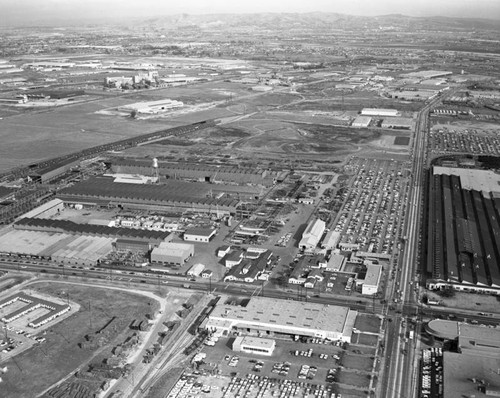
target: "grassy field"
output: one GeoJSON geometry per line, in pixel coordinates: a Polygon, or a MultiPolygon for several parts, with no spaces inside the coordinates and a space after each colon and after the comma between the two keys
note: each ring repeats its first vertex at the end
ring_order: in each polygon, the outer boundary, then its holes
{"type": "Polygon", "coordinates": [[[348,354],[343,356],[342,361],[343,366],[350,369],[358,370],[368,372],[372,371],[373,364],[373,360],[369,357],[357,355],[348,354]]]}
{"type": "Polygon", "coordinates": [[[380,328],[380,323],[381,323],[380,319],[376,316],[361,314],[359,314],[356,319],[355,324],[355,328],[363,332],[367,332],[378,333],[380,328]]]}
{"type": "Polygon", "coordinates": [[[361,333],[359,334],[358,335],[358,344],[373,346],[375,347],[377,343],[378,337],[379,336],[374,335],[370,335],[361,333]]]}
{"type": "Polygon", "coordinates": [[[349,385],[354,386],[360,388],[368,388],[370,379],[369,375],[365,374],[361,374],[354,371],[341,371],[336,379],[340,383],[349,385]]]}
{"type": "Polygon", "coordinates": [[[94,333],[101,329],[114,317],[116,326],[110,336],[110,344],[104,349],[111,350],[113,341],[121,341],[128,332],[128,326],[134,319],[143,317],[145,313],[153,312],[158,304],[149,298],[119,291],[62,284],[56,282],[50,283],[43,283],[32,284],[32,290],[38,291],[55,296],[63,290],[69,294],[71,300],[79,303],[82,307],[78,313],[48,329],[45,337],[47,342],[34,347],[5,363],[9,370],[3,377],[1,395],[7,397],[31,398],[70,373],[74,372],[80,365],[91,358],[98,350],[86,350],[79,348],[78,344],[83,341],[85,335],[94,333]]]}

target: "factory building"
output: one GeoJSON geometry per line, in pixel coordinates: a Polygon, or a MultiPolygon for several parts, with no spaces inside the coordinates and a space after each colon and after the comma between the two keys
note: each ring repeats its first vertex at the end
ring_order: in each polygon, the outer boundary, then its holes
{"type": "Polygon", "coordinates": [[[463,291],[487,293],[500,295],[500,262],[498,256],[500,248],[500,224],[497,216],[500,208],[500,175],[492,171],[442,167],[434,167],[429,179],[429,192],[428,243],[427,278],[426,285],[428,289],[437,290],[449,287],[463,291]]]}
{"type": "Polygon", "coordinates": [[[170,265],[178,267],[182,266],[186,262],[194,255],[194,246],[191,244],[177,243],[167,242],[163,242],[157,247],[152,250],[151,255],[151,263],[156,264],[170,265]]]}
{"type": "Polygon", "coordinates": [[[206,329],[220,335],[229,335],[236,331],[245,335],[262,336],[287,336],[294,335],[350,342],[356,318],[357,312],[344,307],[306,302],[301,302],[252,296],[246,306],[240,306],[230,305],[219,302],[202,326],[206,329]]]}
{"type": "Polygon", "coordinates": [[[142,102],[125,105],[118,108],[119,111],[123,111],[130,112],[134,111],[140,114],[156,114],[160,113],[165,112],[172,109],[183,107],[184,103],[180,101],[168,99],[164,99],[162,100],[153,101],[147,102],[142,102]]]}
{"type": "Polygon", "coordinates": [[[126,209],[155,210],[159,211],[166,210],[190,210],[216,214],[220,216],[235,214],[239,200],[228,198],[214,198],[209,196],[210,188],[209,184],[191,183],[181,181],[169,180],[164,184],[147,185],[141,185],[122,183],[114,183],[112,179],[104,177],[95,177],[62,190],[58,193],[58,197],[67,204],[107,207],[120,207],[126,209]]]}
{"type": "Polygon", "coordinates": [[[93,266],[98,264],[100,260],[109,254],[112,250],[112,246],[113,238],[85,236],[62,233],[53,233],[34,231],[18,230],[14,229],[9,231],[3,235],[0,241],[0,253],[4,255],[44,259],[54,261],[61,264],[72,265],[93,266]]]}
{"type": "Polygon", "coordinates": [[[363,116],[374,116],[381,117],[385,116],[394,117],[400,116],[398,110],[394,109],[371,108],[363,108],[361,112],[362,117],[363,116]]]}
{"type": "Polygon", "coordinates": [[[75,160],[72,158],[55,162],[43,167],[35,169],[28,174],[28,177],[31,181],[45,183],[52,181],[56,178],[61,176],[69,171],[73,168],[79,166],[81,160],[75,160]]]}
{"type": "Polygon", "coordinates": [[[315,249],[320,241],[323,235],[326,226],[325,222],[319,219],[312,219],[303,234],[298,246],[306,254],[313,254],[315,249]]]}
{"type": "MultiPolygon", "coordinates": [[[[284,179],[284,172],[279,172],[256,168],[247,168],[228,165],[221,165],[181,162],[176,163],[157,161],[157,167],[158,173],[161,177],[165,177],[173,179],[186,179],[212,183],[255,184],[267,186],[271,186],[278,180],[284,179]]],[[[125,173],[132,174],[151,175],[152,167],[152,161],[138,159],[138,160],[114,158],[110,160],[111,170],[115,173],[125,173]]]]}
{"type": "Polygon", "coordinates": [[[64,202],[59,199],[54,199],[49,201],[22,215],[19,219],[26,218],[49,218],[53,216],[58,214],[64,210],[64,202]]]}

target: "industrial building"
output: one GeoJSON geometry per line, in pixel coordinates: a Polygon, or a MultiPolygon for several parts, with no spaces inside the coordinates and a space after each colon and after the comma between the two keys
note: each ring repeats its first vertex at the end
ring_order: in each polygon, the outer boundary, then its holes
{"type": "Polygon", "coordinates": [[[186,274],[189,276],[195,277],[199,277],[205,269],[205,265],[201,263],[196,263],[198,264],[195,264],[188,270],[186,274]]]}
{"type": "Polygon", "coordinates": [[[173,109],[183,107],[184,103],[180,101],[168,99],[161,100],[145,102],[142,102],[125,105],[118,108],[119,111],[124,111],[129,112],[134,111],[140,114],[155,114],[164,112],[173,109]]]}
{"type": "Polygon", "coordinates": [[[372,119],[370,116],[357,116],[352,123],[352,127],[357,127],[364,128],[368,127],[372,119]]]}
{"type": "Polygon", "coordinates": [[[321,244],[322,249],[330,250],[335,249],[338,244],[341,238],[341,233],[333,230],[331,230],[326,233],[324,238],[321,244]]]}
{"type": "Polygon", "coordinates": [[[412,130],[414,127],[415,121],[411,118],[396,117],[392,118],[384,118],[382,124],[382,128],[395,129],[401,129],[412,130]]]}
{"type": "Polygon", "coordinates": [[[21,218],[49,218],[53,216],[58,214],[64,210],[64,202],[59,199],[54,199],[49,201],[22,215],[21,218]]]}
{"type": "Polygon", "coordinates": [[[182,266],[186,262],[194,255],[194,247],[192,244],[178,243],[167,242],[163,242],[157,247],[152,250],[151,255],[151,264],[159,264],[170,265],[178,267],[182,266]]]}
{"type": "Polygon", "coordinates": [[[68,220],[47,219],[37,218],[23,218],[15,222],[13,228],[17,230],[35,231],[51,233],[66,233],[74,235],[85,235],[98,237],[122,238],[139,240],[147,242],[153,245],[157,245],[162,242],[172,240],[172,232],[163,231],[147,230],[117,227],[112,227],[104,225],[78,224],[68,220]]]}
{"type": "MultiPolygon", "coordinates": [[[[157,170],[160,177],[165,177],[173,179],[186,179],[213,183],[252,184],[271,186],[277,181],[285,178],[287,172],[280,172],[256,168],[250,168],[227,165],[220,165],[200,163],[178,162],[177,163],[157,161],[157,170]]],[[[153,162],[141,159],[128,159],[114,158],[109,161],[111,170],[115,173],[122,173],[146,175],[151,175],[153,162]]],[[[217,188],[216,185],[211,188],[217,188]]]]}
{"type": "Polygon", "coordinates": [[[500,209],[500,174],[485,170],[433,167],[429,181],[428,238],[427,247],[427,277],[426,286],[430,289],[441,289],[445,287],[451,287],[457,290],[488,293],[500,295],[500,260],[498,256],[500,248],[500,225],[498,216],[500,209]]]}
{"type": "Polygon", "coordinates": [[[400,116],[399,110],[393,109],[371,108],[363,108],[361,112],[362,117],[363,116],[371,116],[384,117],[382,116],[395,117],[400,116]]]}
{"type": "Polygon", "coordinates": [[[98,264],[100,260],[105,257],[113,250],[112,245],[114,239],[106,237],[97,237],[35,231],[18,230],[14,229],[2,235],[0,242],[0,252],[2,255],[36,258],[55,261],[61,264],[70,265],[93,266],[98,264]]]}
{"type": "Polygon", "coordinates": [[[353,330],[357,312],[345,307],[277,299],[252,296],[246,306],[229,305],[219,302],[209,316],[202,325],[206,329],[221,335],[228,335],[237,332],[247,335],[263,335],[268,336],[293,335],[350,342],[353,330]]]}
{"type": "Polygon", "coordinates": [[[322,237],[325,230],[326,226],[325,222],[320,219],[312,219],[309,223],[306,229],[303,234],[301,239],[298,245],[300,249],[304,251],[305,254],[313,254],[315,249],[318,245],[322,237]]]}
{"type": "Polygon", "coordinates": [[[29,172],[28,177],[31,181],[43,183],[48,183],[56,178],[61,176],[69,171],[73,168],[79,166],[81,160],[75,160],[72,156],[71,158],[59,160],[42,167],[36,168],[29,172]]]}
{"type": "Polygon", "coordinates": [[[160,185],[141,185],[122,183],[114,183],[112,179],[104,177],[95,177],[61,190],[57,196],[67,204],[91,206],[112,207],[119,207],[129,209],[156,210],[190,210],[217,214],[220,216],[234,214],[239,203],[238,199],[222,198],[218,199],[210,197],[210,186],[206,184],[170,180],[160,185]]]}
{"type": "Polygon", "coordinates": [[[244,336],[238,336],[234,341],[232,347],[233,351],[259,355],[272,356],[273,353],[276,346],[275,340],[262,338],[258,337],[244,336]]]}
{"type": "Polygon", "coordinates": [[[200,242],[207,243],[215,236],[217,231],[213,228],[204,228],[198,227],[200,228],[191,228],[187,229],[184,233],[183,238],[186,241],[200,242]]]}

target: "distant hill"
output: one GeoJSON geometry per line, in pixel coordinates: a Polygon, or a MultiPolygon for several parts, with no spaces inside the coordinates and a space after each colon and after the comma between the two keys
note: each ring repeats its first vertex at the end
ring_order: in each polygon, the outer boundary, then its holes
{"type": "Polygon", "coordinates": [[[322,30],[342,29],[346,30],[367,29],[406,29],[410,28],[443,31],[457,30],[462,31],[487,30],[500,31],[500,22],[495,20],[471,18],[433,17],[413,17],[397,14],[384,15],[371,17],[349,15],[334,13],[316,13],[269,13],[247,14],[220,14],[192,15],[188,14],[161,16],[133,21],[137,24],[142,24],[150,26],[174,28],[176,27],[185,28],[213,29],[218,27],[242,29],[251,27],[274,30],[295,28],[299,29],[322,30]]]}

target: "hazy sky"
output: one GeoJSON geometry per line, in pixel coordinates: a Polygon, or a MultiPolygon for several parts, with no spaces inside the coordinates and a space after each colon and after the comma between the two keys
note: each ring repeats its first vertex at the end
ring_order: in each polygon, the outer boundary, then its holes
{"type": "Polygon", "coordinates": [[[184,13],[195,14],[218,13],[284,12],[310,12],[317,11],[334,12],[358,15],[380,15],[392,13],[398,13],[414,16],[432,16],[436,15],[466,17],[477,17],[495,19],[500,19],[500,0],[0,0],[0,25],[10,25],[37,20],[46,21],[75,20],[93,18],[108,17],[148,16],[184,13]]]}

